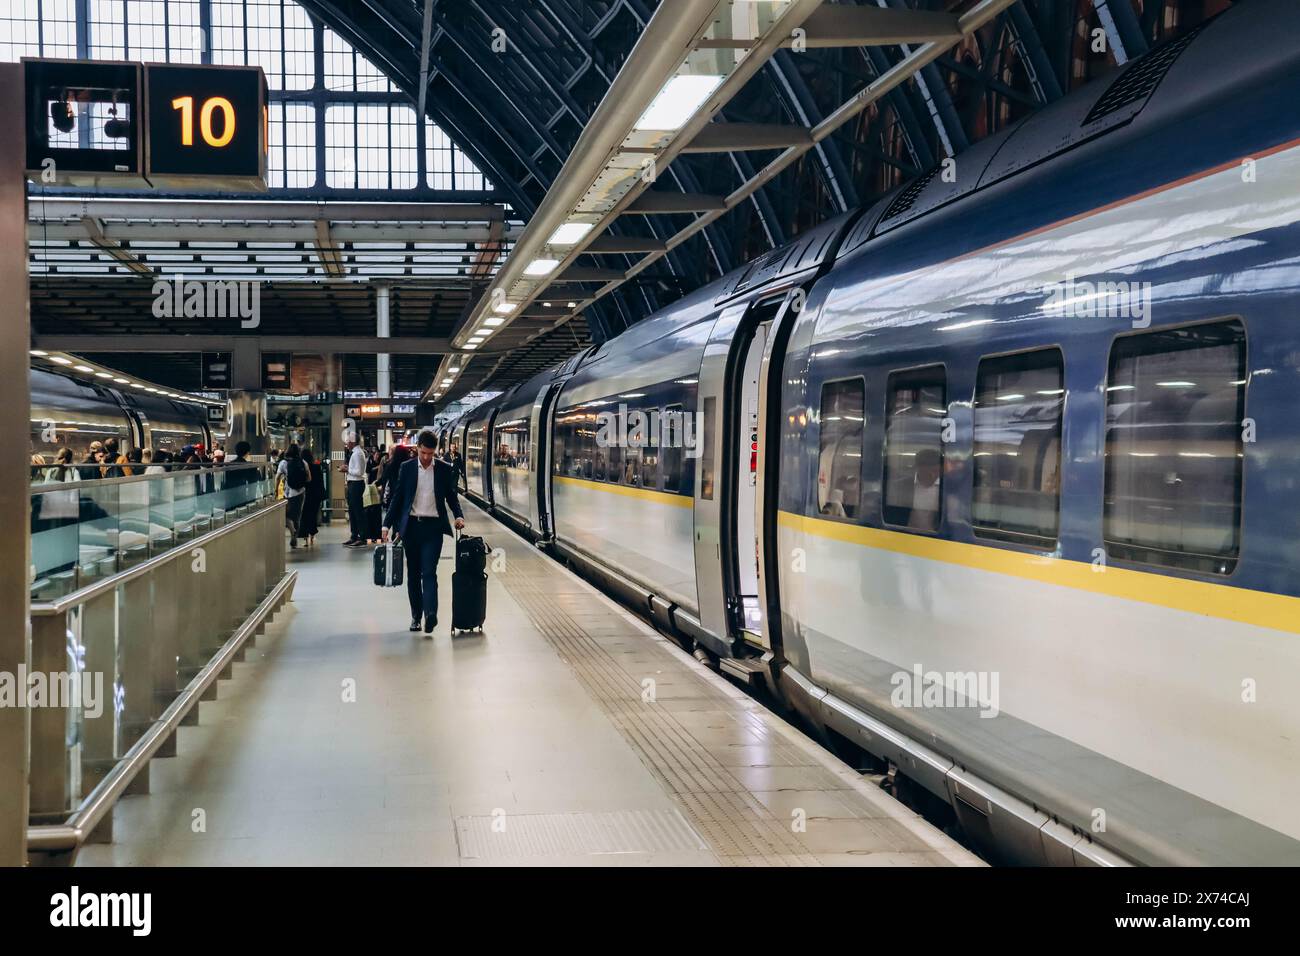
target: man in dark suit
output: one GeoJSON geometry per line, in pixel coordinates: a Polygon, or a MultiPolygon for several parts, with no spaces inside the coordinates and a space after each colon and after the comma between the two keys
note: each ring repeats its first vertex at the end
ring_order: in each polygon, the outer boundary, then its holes
{"type": "Polygon", "coordinates": [[[416,457],[402,464],[384,521],[383,536],[385,542],[393,532],[403,543],[407,563],[406,578],[412,616],[410,631],[419,631],[423,614],[423,632],[430,636],[437,622],[437,568],[444,536],[453,533],[449,513],[454,515],[456,529],[464,528],[463,514],[456,493],[456,475],[453,467],[435,456],[436,438],[430,430],[419,435],[416,457]]]}

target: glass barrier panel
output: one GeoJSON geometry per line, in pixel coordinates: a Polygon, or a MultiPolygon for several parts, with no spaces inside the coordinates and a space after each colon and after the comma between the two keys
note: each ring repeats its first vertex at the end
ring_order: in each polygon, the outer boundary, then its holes
{"type": "Polygon", "coordinates": [[[91,485],[80,490],[78,535],[78,559],[77,588],[83,587],[120,571],[119,548],[119,489],[123,486],[116,484],[105,484],[101,486],[91,485]]]}

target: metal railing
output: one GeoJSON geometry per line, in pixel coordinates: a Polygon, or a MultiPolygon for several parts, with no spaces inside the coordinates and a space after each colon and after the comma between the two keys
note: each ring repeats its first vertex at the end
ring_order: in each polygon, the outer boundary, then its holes
{"type": "MultiPolygon", "coordinates": [[[[29,857],[35,863],[69,863],[84,842],[111,840],[112,806],[122,794],[147,792],[149,760],[175,754],[177,727],[197,720],[197,702],[215,698],[217,680],[231,676],[232,663],[243,659],[244,648],[292,593],[297,574],[285,569],[284,502],[271,499],[269,484],[260,481],[215,488],[193,498],[239,490],[218,509],[215,498],[202,524],[196,512],[186,511],[184,540],[173,525],[168,545],[125,566],[118,547],[114,573],[97,575],[68,593],[31,603],[31,684],[45,688],[45,700],[31,701],[29,857]]],[[[195,481],[220,468],[167,475],[68,483],[57,490],[82,492],[85,485],[126,488],[137,482],[195,481]]]]}
{"type": "Polygon", "coordinates": [[[46,467],[31,485],[31,597],[34,602],[53,600],[146,561],[267,503],[274,492],[274,471],[266,464],[234,464],[226,466],[184,469],[125,477],[84,479],[76,466],[46,467]],[[76,480],[58,480],[57,474],[77,475],[76,480]]]}

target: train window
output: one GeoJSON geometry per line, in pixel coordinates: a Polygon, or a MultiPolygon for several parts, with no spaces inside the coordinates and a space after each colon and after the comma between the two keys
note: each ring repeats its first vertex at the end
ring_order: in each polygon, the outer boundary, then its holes
{"type": "Polygon", "coordinates": [[[654,431],[659,422],[659,413],[657,408],[648,408],[643,410],[645,425],[639,431],[642,448],[640,486],[651,490],[658,489],[659,437],[654,431]]]}
{"type": "Polygon", "coordinates": [[[1246,336],[1242,323],[1232,321],[1145,333],[1117,339],[1110,355],[1106,400],[1104,535],[1108,554],[1124,560],[1213,574],[1230,574],[1235,568],[1240,546],[1246,366],[1246,336]]]}
{"type": "Polygon", "coordinates": [[[701,480],[700,485],[700,497],[704,500],[713,500],[715,471],[714,442],[716,397],[704,397],[702,413],[703,421],[703,436],[696,439],[703,442],[699,460],[701,480]]]}
{"type": "Polygon", "coordinates": [[[666,406],[663,415],[663,425],[661,429],[663,480],[663,488],[666,493],[679,494],[682,476],[684,412],[680,404],[666,406]]]}
{"type": "Polygon", "coordinates": [[[554,474],[565,476],[572,474],[572,426],[569,413],[562,413],[556,416],[554,427],[554,447],[552,468],[554,474]]]}
{"type": "Polygon", "coordinates": [[[864,430],[864,380],[859,378],[825,383],[821,394],[818,480],[817,485],[819,513],[826,516],[852,519],[857,517],[860,500],[861,472],[864,430]]]}
{"type": "MultiPolygon", "coordinates": [[[[623,483],[623,448],[615,436],[606,449],[609,459],[608,480],[617,483],[623,483]]],[[[619,421],[617,413],[613,413],[614,428],[618,429],[619,421]]]]}
{"type": "Polygon", "coordinates": [[[1061,438],[1064,398],[1062,353],[1057,347],[1028,353],[984,359],[979,363],[975,393],[974,417],[972,526],[977,536],[1049,548],[1057,540],[1059,523],[1061,438]]]}
{"type": "Polygon", "coordinates": [[[941,515],[944,454],[943,432],[946,415],[946,372],[942,366],[894,373],[889,376],[887,391],[883,519],[886,523],[914,530],[930,532],[938,530],[941,515]]]}
{"type": "Polygon", "coordinates": [[[596,431],[594,413],[581,415],[577,426],[580,470],[579,477],[589,479],[593,478],[596,447],[595,435],[596,431]]]}

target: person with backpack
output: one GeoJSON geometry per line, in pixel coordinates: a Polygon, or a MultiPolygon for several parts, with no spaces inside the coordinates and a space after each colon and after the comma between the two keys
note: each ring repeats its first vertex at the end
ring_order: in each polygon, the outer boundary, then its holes
{"type": "Polygon", "coordinates": [[[286,504],[286,526],[290,532],[290,547],[296,549],[304,502],[304,496],[309,480],[309,472],[302,459],[299,447],[296,443],[288,446],[277,468],[277,479],[283,478],[286,504]]]}

